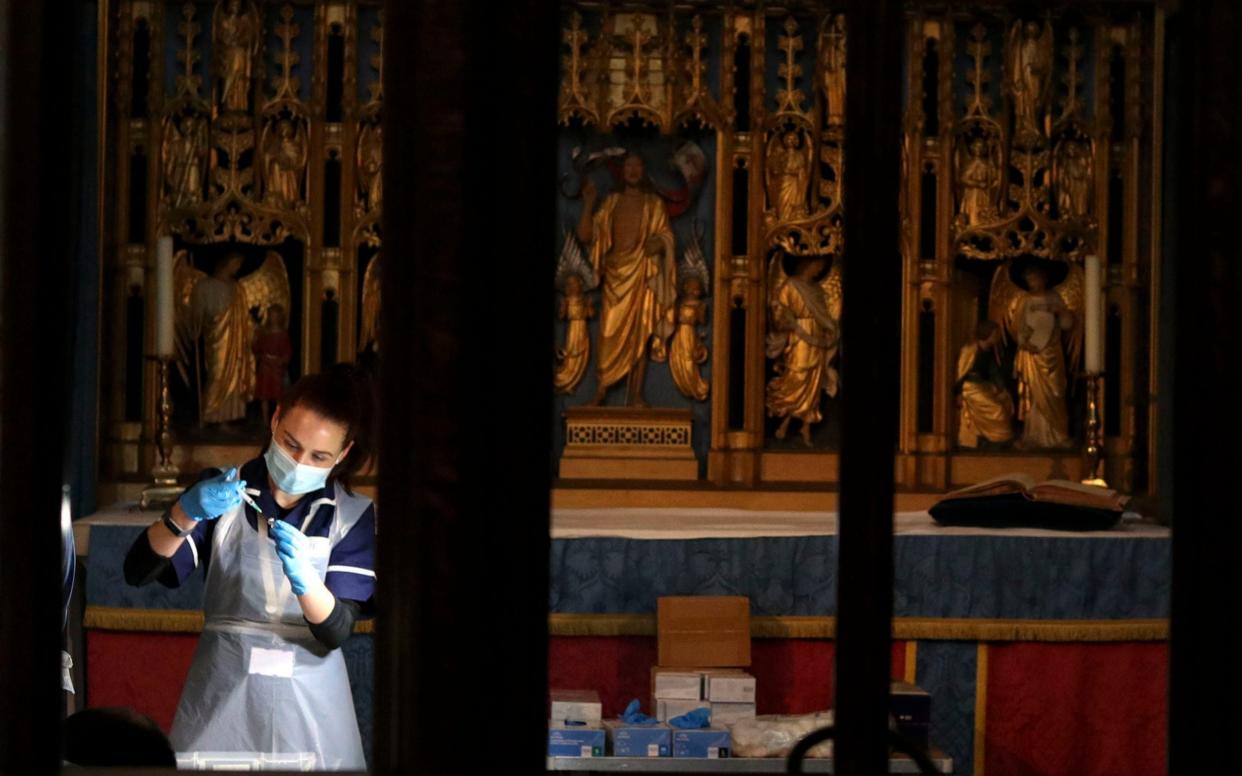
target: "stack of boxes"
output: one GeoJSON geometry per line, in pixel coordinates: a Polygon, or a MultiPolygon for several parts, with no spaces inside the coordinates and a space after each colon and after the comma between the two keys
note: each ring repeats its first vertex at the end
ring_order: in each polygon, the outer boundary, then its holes
{"type": "Polygon", "coordinates": [[[694,671],[656,667],[652,671],[652,706],[659,721],[663,722],[699,708],[710,708],[712,722],[728,726],[744,718],[752,718],[756,715],[755,704],[756,681],[753,676],[740,669],[710,669],[694,671]]]}
{"type": "Polygon", "coordinates": [[[704,698],[710,702],[712,724],[730,725],[743,719],[756,717],[755,695],[756,691],[756,682],[753,676],[741,670],[714,670],[704,672],[703,677],[704,698]]]}
{"type": "Polygon", "coordinates": [[[551,694],[548,751],[550,757],[599,757],[607,750],[616,757],[729,758],[732,742],[728,726],[755,715],[755,678],[744,670],[751,663],[749,601],[746,597],[666,597],[658,599],[657,614],[658,665],[651,670],[651,710],[659,721],[653,725],[628,724],[621,720],[602,720],[602,707],[595,691],[553,690],[551,694]],[[697,729],[670,728],[668,720],[702,708],[710,710],[709,727],[697,729]]]}
{"type": "Polygon", "coordinates": [[[755,714],[755,678],[742,670],[750,665],[750,639],[749,600],[744,597],[662,597],[657,602],[658,665],[652,669],[652,708],[661,723],[701,708],[711,710],[710,727],[702,729],[673,729],[672,734],[672,753],[674,757],[729,757],[730,737],[727,725],[755,714]]]}

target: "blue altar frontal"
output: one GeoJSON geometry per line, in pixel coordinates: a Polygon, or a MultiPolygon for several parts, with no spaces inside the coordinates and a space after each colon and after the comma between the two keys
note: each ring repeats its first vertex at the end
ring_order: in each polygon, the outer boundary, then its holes
{"type": "MultiPolygon", "coordinates": [[[[651,614],[661,595],[742,595],[750,597],[752,616],[833,616],[836,608],[838,546],[835,514],[673,509],[616,509],[608,510],[563,510],[552,515],[550,614],[651,614]]],[[[894,612],[896,617],[1099,621],[1167,618],[1170,577],[1170,535],[1168,529],[1139,522],[1125,522],[1115,530],[1078,533],[1032,529],[971,529],[938,527],[925,513],[897,514],[894,544],[894,612]]],[[[91,570],[86,594],[88,607],[195,611],[201,605],[202,575],[196,573],[181,588],[129,587],[123,580],[121,561],[137,534],[159,515],[122,508],[100,513],[77,524],[80,545],[86,546],[91,570]]]]}

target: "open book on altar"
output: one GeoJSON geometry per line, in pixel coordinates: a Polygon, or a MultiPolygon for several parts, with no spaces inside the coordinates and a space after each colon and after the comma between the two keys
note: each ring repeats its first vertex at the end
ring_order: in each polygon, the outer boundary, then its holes
{"type": "Polygon", "coordinates": [[[1062,530],[1099,530],[1112,527],[1120,518],[1129,497],[1111,489],[1063,480],[1038,481],[1024,473],[1010,473],[950,492],[940,499],[928,512],[940,524],[985,527],[1035,527],[1062,530]]]}

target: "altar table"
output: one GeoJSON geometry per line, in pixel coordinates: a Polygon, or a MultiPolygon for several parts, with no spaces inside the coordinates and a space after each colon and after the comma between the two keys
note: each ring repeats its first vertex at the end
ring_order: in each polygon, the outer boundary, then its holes
{"type": "MultiPolygon", "coordinates": [[[[1017,529],[991,530],[937,527],[925,512],[895,515],[893,676],[916,682],[933,694],[931,738],[953,761],[955,774],[1164,773],[1170,552],[1169,529],[1127,520],[1115,530],[1083,533],[1017,529]]],[[[655,601],[661,595],[746,595],[751,600],[758,713],[802,713],[830,707],[835,626],[837,533],[835,514],[714,509],[558,509],[552,514],[549,613],[550,684],[556,686],[599,689],[606,715],[616,715],[632,697],[647,698],[650,665],[655,662],[655,601]]],[[[127,587],[121,562],[130,543],[157,515],[120,505],[76,523],[79,551],[87,557],[87,691],[89,704],[134,706],[168,728],[201,625],[201,574],[179,589],[127,587]]],[[[369,623],[344,646],[361,727],[369,746],[372,668],[369,623]]]]}

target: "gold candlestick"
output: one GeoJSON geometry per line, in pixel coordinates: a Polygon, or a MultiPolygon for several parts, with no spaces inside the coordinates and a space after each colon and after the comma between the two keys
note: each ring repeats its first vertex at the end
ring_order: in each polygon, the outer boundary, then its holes
{"type": "Polygon", "coordinates": [[[178,484],[179,469],[172,461],[172,445],[171,424],[172,404],[169,386],[169,370],[170,356],[159,356],[160,374],[160,404],[159,423],[155,437],[157,452],[157,461],[152,470],[154,484],[145,488],[141,495],[140,506],[144,509],[164,509],[171,505],[183,490],[178,484]]]}
{"type": "Polygon", "coordinates": [[[1081,483],[1103,487],[1109,487],[1103,476],[1104,466],[1104,439],[1100,409],[1100,394],[1102,377],[1101,373],[1088,373],[1085,377],[1087,385],[1087,414],[1086,443],[1084,459],[1084,476],[1081,483]]]}

